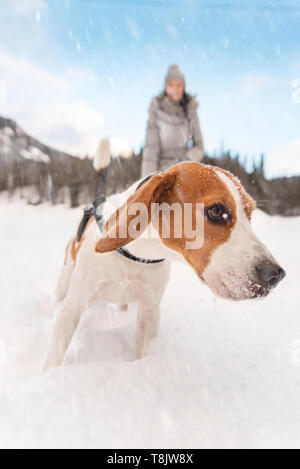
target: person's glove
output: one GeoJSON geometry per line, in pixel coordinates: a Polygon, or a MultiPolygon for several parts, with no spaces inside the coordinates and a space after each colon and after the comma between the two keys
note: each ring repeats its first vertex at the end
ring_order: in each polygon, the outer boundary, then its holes
{"type": "Polygon", "coordinates": [[[202,161],[204,155],[204,151],[200,149],[197,147],[193,147],[192,149],[187,152],[187,157],[192,161],[198,162],[202,161]]]}

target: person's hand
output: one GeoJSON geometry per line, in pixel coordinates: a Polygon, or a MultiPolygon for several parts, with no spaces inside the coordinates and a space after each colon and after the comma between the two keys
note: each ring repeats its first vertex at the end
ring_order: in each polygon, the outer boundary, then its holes
{"type": "Polygon", "coordinates": [[[192,149],[187,152],[187,157],[192,161],[198,162],[202,161],[204,155],[204,151],[201,149],[197,147],[193,147],[192,149]]]}

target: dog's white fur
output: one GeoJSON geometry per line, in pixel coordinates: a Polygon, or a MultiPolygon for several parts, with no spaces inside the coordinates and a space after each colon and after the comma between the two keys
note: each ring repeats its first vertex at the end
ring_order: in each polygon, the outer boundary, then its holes
{"type": "MultiPolygon", "coordinates": [[[[146,232],[139,238],[130,243],[128,247],[130,252],[138,256],[155,259],[166,258],[164,262],[153,264],[142,264],[122,256],[116,251],[100,254],[95,251],[95,246],[102,234],[95,219],[84,230],[84,241],[81,246],[75,262],[70,254],[71,240],[68,245],[66,261],[61,273],[56,291],[57,307],[53,339],[44,369],[59,366],[62,362],[73,335],[83,313],[94,304],[100,301],[112,302],[121,305],[136,303],[138,307],[136,342],[136,357],[140,358],[146,355],[151,341],[157,334],[160,318],[160,304],[169,279],[171,259],[184,260],[182,256],[163,244],[155,229],[150,224],[151,238],[146,232]]],[[[216,172],[236,199],[238,210],[238,221],[228,242],[216,250],[202,278],[211,289],[222,296],[228,296],[228,291],[236,290],[238,295],[247,288],[248,277],[254,258],[260,257],[275,262],[268,250],[258,240],[253,233],[249,222],[244,213],[238,191],[230,178],[220,172],[216,172]],[[234,275],[227,275],[230,268],[234,275]]],[[[136,181],[127,191],[110,197],[104,207],[104,216],[106,220],[115,210],[126,202],[130,195],[134,193],[140,181],[136,181]]]]}
{"type": "MultiPolygon", "coordinates": [[[[137,302],[138,308],[136,342],[136,357],[140,358],[146,355],[150,342],[157,334],[160,318],[160,304],[169,279],[171,261],[167,258],[163,263],[151,264],[142,264],[126,258],[115,252],[100,254],[95,253],[95,246],[102,234],[95,219],[87,228],[83,234],[86,238],[79,252],[75,264],[68,251],[66,264],[63,266],[57,286],[56,297],[59,303],[56,308],[54,334],[51,346],[44,369],[59,366],[62,362],[75,330],[83,313],[94,304],[100,301],[104,301],[124,305],[137,302]]],[[[138,181],[122,194],[118,194],[109,198],[104,210],[105,217],[109,216],[113,209],[121,206],[136,189],[140,181],[138,181]]],[[[166,253],[170,256],[172,251],[165,247],[159,242],[157,236],[157,240],[147,240],[143,255],[152,259],[165,257],[166,253]],[[158,242],[160,246],[155,250],[158,242]]],[[[130,252],[139,255],[141,241],[137,240],[130,244],[130,252]],[[132,244],[138,244],[134,250],[132,244]]]]}

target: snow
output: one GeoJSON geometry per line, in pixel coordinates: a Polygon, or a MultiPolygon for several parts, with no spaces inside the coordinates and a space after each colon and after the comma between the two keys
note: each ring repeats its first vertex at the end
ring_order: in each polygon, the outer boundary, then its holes
{"type": "Polygon", "coordinates": [[[0,129],[0,144],[4,144],[4,146],[6,146],[10,145],[11,141],[11,137],[14,135],[14,131],[10,127],[6,127],[2,129],[0,129]]]}
{"type": "Polygon", "coordinates": [[[23,158],[30,159],[34,161],[39,162],[49,163],[50,161],[50,157],[39,149],[40,148],[35,147],[31,147],[29,151],[25,150],[21,150],[20,153],[20,154],[23,158]]]}
{"type": "Polygon", "coordinates": [[[14,131],[13,129],[9,127],[5,127],[3,130],[3,133],[8,136],[11,137],[15,136],[14,135],[14,131]]]}
{"type": "Polygon", "coordinates": [[[78,226],[82,209],[69,209],[64,206],[26,206],[23,201],[8,202],[2,194],[0,200],[0,216],[3,221],[0,232],[0,299],[0,446],[7,448],[223,448],[300,447],[300,325],[298,291],[300,218],[269,217],[261,212],[256,213],[254,223],[257,232],[286,269],[288,275],[271,296],[261,301],[233,303],[217,299],[202,285],[188,266],[174,264],[170,283],[162,305],[163,312],[159,336],[153,344],[149,356],[139,361],[134,360],[135,307],[131,305],[128,312],[119,312],[115,306],[100,303],[86,312],[62,367],[44,374],[40,372],[50,340],[54,288],[64,257],[66,243],[78,226]]]}
{"type": "MultiPolygon", "coordinates": [[[[37,162],[41,162],[48,163],[51,161],[49,156],[43,152],[37,147],[33,146],[28,149],[23,149],[19,152],[21,157],[32,160],[37,162]]],[[[6,126],[6,127],[0,130],[0,145],[2,153],[7,153],[11,150],[12,140],[15,134],[15,130],[10,127],[6,126]]],[[[17,134],[20,134],[21,130],[17,128],[17,134]]]]}

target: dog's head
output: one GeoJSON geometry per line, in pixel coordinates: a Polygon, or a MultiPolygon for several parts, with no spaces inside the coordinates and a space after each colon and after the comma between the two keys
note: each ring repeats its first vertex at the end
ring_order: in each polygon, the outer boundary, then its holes
{"type": "Polygon", "coordinates": [[[215,167],[189,162],[184,162],[172,167],[163,173],[154,175],[132,195],[123,206],[119,208],[106,224],[103,236],[96,245],[96,251],[102,253],[115,250],[133,241],[135,237],[131,236],[126,229],[136,216],[130,209],[134,204],[142,204],[146,209],[147,220],[140,232],[140,235],[146,227],[148,222],[152,222],[160,237],[163,244],[168,248],[180,254],[193,268],[199,277],[203,281],[219,296],[234,300],[241,300],[265,296],[284,278],[285,273],[268,250],[253,233],[251,225],[251,217],[256,205],[252,198],[248,195],[238,180],[230,173],[215,167]],[[194,228],[199,224],[197,206],[203,207],[202,216],[202,225],[204,229],[203,242],[199,248],[190,247],[191,238],[187,238],[183,229],[178,237],[178,223],[182,229],[185,225],[185,206],[191,207],[190,217],[194,228]],[[182,218],[176,219],[175,213],[171,211],[167,218],[161,211],[157,219],[153,219],[152,204],[182,207],[182,218]],[[121,238],[120,232],[128,234],[121,238]],[[164,235],[167,230],[169,236],[164,235]]]}

